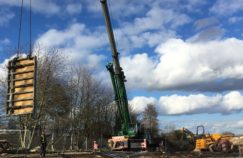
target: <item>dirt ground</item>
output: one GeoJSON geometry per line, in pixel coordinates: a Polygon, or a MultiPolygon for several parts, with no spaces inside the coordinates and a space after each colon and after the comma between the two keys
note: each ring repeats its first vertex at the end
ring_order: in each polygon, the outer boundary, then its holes
{"type": "MultiPolygon", "coordinates": [[[[99,152],[95,154],[94,153],[78,152],[74,152],[70,153],[62,153],[56,154],[58,153],[48,154],[47,153],[46,158],[114,158],[124,158],[122,157],[131,158],[135,157],[138,158],[191,158],[206,157],[210,158],[215,157],[224,157],[226,158],[239,157],[239,154],[237,153],[224,154],[220,153],[206,153],[208,152],[202,153],[175,153],[171,154],[167,153],[151,152],[141,152],[131,153],[123,152],[103,153],[99,153],[99,152]]],[[[5,154],[7,153],[0,155],[0,157],[9,158],[40,158],[40,155],[36,153],[37,154],[5,154]]]]}

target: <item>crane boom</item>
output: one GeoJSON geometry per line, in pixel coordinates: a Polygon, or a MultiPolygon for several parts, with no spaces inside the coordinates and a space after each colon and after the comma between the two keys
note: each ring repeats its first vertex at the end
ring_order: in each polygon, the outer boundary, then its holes
{"type": "Polygon", "coordinates": [[[122,74],[121,69],[118,57],[118,53],[117,51],[116,44],[114,36],[112,27],[109,14],[109,10],[108,9],[106,0],[101,0],[101,1],[103,12],[105,19],[106,27],[107,31],[110,44],[112,52],[112,56],[114,69],[115,74],[122,74]]]}
{"type": "Polygon", "coordinates": [[[125,77],[119,62],[118,54],[116,46],[116,44],[113,32],[108,9],[106,0],[100,0],[102,7],[103,12],[105,19],[106,27],[110,44],[112,52],[112,63],[109,63],[106,67],[110,73],[110,75],[115,95],[115,100],[118,107],[119,114],[121,121],[122,125],[121,130],[118,134],[118,135],[127,136],[131,137],[136,135],[136,131],[134,127],[131,127],[131,121],[129,112],[128,107],[128,102],[125,85],[125,77]]]}

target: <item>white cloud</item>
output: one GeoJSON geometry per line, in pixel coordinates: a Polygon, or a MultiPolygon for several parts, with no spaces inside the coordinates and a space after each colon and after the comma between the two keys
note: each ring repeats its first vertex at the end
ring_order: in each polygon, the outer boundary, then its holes
{"type": "Polygon", "coordinates": [[[1,64],[0,62],[0,80],[3,81],[6,79],[7,75],[7,66],[9,59],[5,59],[1,64]]]}
{"type": "Polygon", "coordinates": [[[194,25],[196,29],[196,30],[200,30],[206,28],[210,26],[213,26],[219,23],[219,21],[214,17],[209,17],[201,19],[200,19],[196,21],[195,21],[194,25]]]}
{"type": "Polygon", "coordinates": [[[242,54],[243,46],[243,41],[235,38],[228,39],[194,43],[186,42],[180,39],[171,39],[157,47],[156,51],[160,60],[156,60],[150,57],[145,53],[121,58],[121,64],[124,69],[128,82],[127,83],[129,87],[150,89],[157,90],[165,89],[196,90],[217,91],[222,90],[243,89],[243,58],[242,54]]]}
{"type": "Polygon", "coordinates": [[[217,0],[215,4],[212,6],[210,10],[214,13],[220,15],[224,16],[227,15],[231,15],[240,11],[243,9],[243,0],[230,0],[232,1],[224,0],[217,0]]]}
{"type": "MultiPolygon", "coordinates": [[[[170,8],[171,9],[178,11],[185,11],[185,9],[190,12],[200,11],[200,6],[201,6],[207,3],[208,2],[203,1],[193,0],[188,0],[184,1],[178,0],[133,0],[127,0],[117,1],[107,0],[109,9],[112,15],[115,19],[119,19],[126,18],[138,15],[140,15],[150,9],[154,7],[158,7],[166,9],[170,8]]],[[[86,0],[86,5],[88,6],[88,10],[96,14],[101,12],[100,6],[100,2],[98,1],[92,2],[94,1],[86,0]]]]}
{"type": "Polygon", "coordinates": [[[77,14],[81,12],[82,10],[82,5],[78,3],[74,4],[68,4],[66,7],[67,14],[68,12],[70,15],[75,14],[77,14]]]}
{"type": "Polygon", "coordinates": [[[146,53],[142,53],[144,54],[137,54],[133,56],[122,57],[120,60],[121,62],[121,64],[125,72],[126,77],[128,80],[127,84],[131,86],[132,85],[138,85],[137,87],[144,85],[141,87],[152,87],[153,85],[154,84],[150,82],[152,81],[153,83],[154,77],[155,75],[153,70],[155,69],[156,63],[152,60],[150,59],[146,53]]]}
{"type": "MultiPolygon", "coordinates": [[[[152,0],[148,0],[130,1],[131,0],[114,1],[108,0],[107,2],[111,15],[115,18],[121,18],[128,17],[134,15],[140,15],[146,8],[146,6],[151,5],[153,1],[152,0]]],[[[96,14],[101,12],[101,6],[100,1],[94,1],[86,0],[88,10],[96,14]]]]}
{"type": "MultiPolygon", "coordinates": [[[[168,121],[164,119],[165,120],[160,120],[160,126],[162,130],[166,132],[168,127],[172,127],[181,128],[183,127],[188,129],[194,133],[196,133],[196,127],[199,125],[203,125],[205,128],[205,133],[215,133],[232,132],[236,134],[242,134],[243,122],[243,120],[238,119],[232,120],[230,118],[231,116],[229,115],[227,116],[223,116],[220,118],[224,120],[223,121],[219,119],[208,121],[204,119],[200,119],[192,120],[193,119],[187,120],[180,120],[178,123],[178,119],[176,119],[172,121],[168,121]]],[[[179,117],[178,115],[177,117],[179,117]]]]}
{"type": "Polygon", "coordinates": [[[242,17],[232,16],[234,17],[230,17],[228,20],[230,24],[231,23],[232,24],[237,23],[243,20],[243,17],[242,17]]]}
{"type": "Polygon", "coordinates": [[[3,51],[6,46],[7,46],[11,43],[9,39],[7,38],[3,38],[5,39],[0,39],[0,51],[3,51]]]}
{"type": "Polygon", "coordinates": [[[178,94],[167,96],[162,96],[158,99],[151,97],[134,97],[130,102],[130,103],[135,110],[135,111],[139,113],[143,112],[147,104],[152,104],[156,106],[160,115],[174,115],[193,114],[208,113],[210,114],[215,113],[228,114],[236,112],[239,112],[243,110],[243,95],[238,91],[232,91],[224,95],[220,94],[218,94],[211,96],[207,96],[203,94],[192,94],[187,96],[177,95],[178,94]]]}
{"type": "Polygon", "coordinates": [[[11,12],[7,9],[0,9],[0,16],[1,14],[0,19],[0,26],[3,26],[8,24],[10,20],[14,18],[15,14],[12,12],[11,12]]]}
{"type": "MultiPolygon", "coordinates": [[[[138,48],[153,47],[169,38],[176,37],[177,35],[175,30],[179,27],[191,22],[191,18],[186,14],[181,11],[182,7],[178,8],[173,6],[180,6],[179,4],[180,2],[176,0],[164,1],[155,0],[155,1],[150,0],[146,0],[133,1],[126,0],[122,1],[107,1],[111,16],[111,20],[116,20],[118,28],[114,27],[114,32],[119,50],[123,53],[130,53],[134,49],[138,48]]],[[[101,11],[101,7],[99,1],[95,2],[87,1],[88,10],[95,13],[97,15],[102,15],[101,11]]],[[[195,4],[195,2],[187,2],[190,3],[195,4]]]]}
{"type": "Polygon", "coordinates": [[[7,45],[11,43],[9,39],[7,38],[3,38],[5,39],[0,40],[0,44],[7,45]]]}
{"type": "Polygon", "coordinates": [[[133,24],[131,25],[125,25],[125,30],[130,33],[134,32],[137,33],[143,32],[147,30],[152,30],[164,28],[164,24],[165,25],[171,24],[169,25],[174,28],[182,25],[189,22],[190,21],[189,17],[188,17],[184,14],[179,13],[172,10],[159,8],[160,7],[156,7],[152,8],[147,12],[145,17],[137,18],[135,19],[133,24]]]}
{"type": "MultiPolygon", "coordinates": [[[[8,62],[16,57],[16,55],[14,55],[8,58],[9,59],[5,59],[1,62],[3,63],[0,63],[0,79],[1,81],[5,81],[7,78],[8,68],[7,70],[8,62]]],[[[26,55],[25,54],[21,54],[20,57],[26,57],[26,55]]]]}
{"type": "Polygon", "coordinates": [[[76,23],[71,25],[71,26],[64,30],[60,30],[52,29],[48,30],[46,33],[42,34],[36,42],[36,45],[38,45],[42,46],[46,48],[56,48],[63,52],[67,58],[70,62],[81,63],[81,65],[84,65],[90,68],[97,68],[100,63],[104,58],[104,56],[100,54],[94,54],[96,53],[98,49],[107,44],[107,38],[105,32],[101,32],[100,30],[94,31],[93,32],[87,29],[84,24],[83,24],[76,23]]]}
{"type": "MultiPolygon", "coordinates": [[[[40,13],[51,14],[58,14],[60,11],[60,6],[57,4],[51,1],[47,0],[35,0],[33,1],[32,2],[32,10],[40,13]]],[[[20,7],[21,5],[21,1],[13,0],[4,0],[0,1],[0,6],[16,6],[20,7]]],[[[24,7],[27,9],[29,9],[29,1],[24,1],[24,7]]]]}
{"type": "Polygon", "coordinates": [[[243,122],[243,120],[227,121],[226,119],[225,121],[210,123],[208,123],[207,127],[210,131],[211,129],[211,133],[217,133],[228,132],[232,132],[236,134],[242,134],[243,122]]]}
{"type": "Polygon", "coordinates": [[[135,97],[130,101],[129,102],[129,103],[132,107],[135,112],[138,113],[142,113],[148,104],[150,104],[155,105],[156,103],[156,99],[152,97],[148,97],[139,96],[135,97]]]}
{"type": "Polygon", "coordinates": [[[217,26],[213,26],[215,27],[210,27],[201,31],[188,39],[188,41],[193,42],[204,41],[208,41],[221,39],[225,31],[225,30],[217,26]]]}
{"type": "Polygon", "coordinates": [[[164,9],[157,6],[152,8],[146,12],[145,16],[135,18],[132,23],[126,22],[122,23],[120,28],[114,30],[115,34],[115,35],[118,42],[118,45],[121,50],[129,51],[131,49],[137,48],[141,48],[147,46],[153,47],[169,38],[174,37],[176,36],[176,32],[174,30],[178,27],[190,22],[190,18],[186,15],[182,13],[169,9],[164,9]]]}
{"type": "Polygon", "coordinates": [[[186,4],[187,9],[189,9],[191,11],[195,11],[196,10],[197,11],[200,7],[201,6],[202,6],[208,3],[206,1],[194,0],[187,0],[188,2],[187,6],[186,4]]]}

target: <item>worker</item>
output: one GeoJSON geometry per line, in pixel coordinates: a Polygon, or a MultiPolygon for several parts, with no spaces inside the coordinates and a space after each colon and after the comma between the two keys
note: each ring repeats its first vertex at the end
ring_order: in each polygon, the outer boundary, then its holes
{"type": "Polygon", "coordinates": [[[44,132],[41,133],[40,142],[40,154],[41,158],[45,157],[47,142],[46,141],[46,137],[44,132]]]}

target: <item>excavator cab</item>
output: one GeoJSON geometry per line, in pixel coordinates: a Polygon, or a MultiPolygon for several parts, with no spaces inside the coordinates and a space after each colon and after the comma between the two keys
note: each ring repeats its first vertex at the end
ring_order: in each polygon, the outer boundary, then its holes
{"type": "Polygon", "coordinates": [[[128,127],[128,135],[132,137],[135,137],[138,132],[138,125],[136,124],[129,124],[128,127]]]}
{"type": "Polygon", "coordinates": [[[203,125],[199,125],[201,126],[197,126],[196,135],[196,146],[195,150],[198,151],[210,150],[210,147],[214,144],[215,140],[213,138],[210,134],[205,134],[205,129],[203,125]]]}
{"type": "Polygon", "coordinates": [[[196,139],[206,138],[205,137],[205,129],[203,125],[199,125],[198,127],[197,125],[196,134],[196,139]],[[200,133],[199,134],[199,132],[200,132],[200,133]]]}

